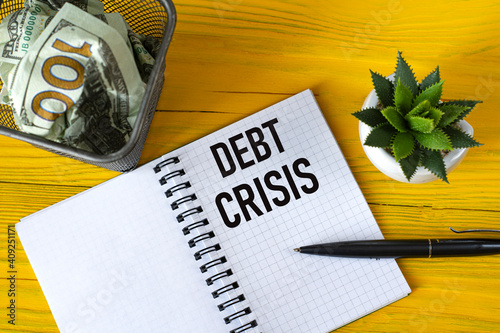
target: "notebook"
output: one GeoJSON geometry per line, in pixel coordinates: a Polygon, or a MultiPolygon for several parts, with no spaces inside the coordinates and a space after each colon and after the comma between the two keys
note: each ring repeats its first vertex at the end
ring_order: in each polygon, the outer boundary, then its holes
{"type": "Polygon", "coordinates": [[[382,234],[310,90],[306,90],[142,166],[27,217],[15,226],[58,326],[62,332],[212,332],[250,333],[263,332],[328,332],[408,295],[410,290],[395,260],[346,259],[306,255],[292,251],[297,247],[310,244],[357,239],[383,239],[382,234]]]}

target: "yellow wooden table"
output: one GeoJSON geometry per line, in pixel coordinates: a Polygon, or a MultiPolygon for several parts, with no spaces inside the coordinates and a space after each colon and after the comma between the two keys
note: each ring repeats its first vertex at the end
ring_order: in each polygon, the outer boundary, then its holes
{"type": "MultiPolygon", "coordinates": [[[[322,0],[177,0],[178,23],[167,58],[166,81],[140,162],[141,164],[305,89],[311,88],[386,238],[415,237],[453,237],[447,228],[500,228],[500,6],[497,1],[400,1],[390,0],[343,1],[322,0]],[[398,49],[402,51],[420,80],[438,64],[445,82],[443,98],[466,98],[483,100],[467,119],[475,129],[475,136],[484,146],[470,150],[464,162],[449,176],[450,184],[439,181],[421,185],[410,185],[391,180],[375,169],[365,156],[358,138],[357,120],[350,114],[360,108],[365,97],[372,88],[368,68],[387,75],[393,72],[398,49]]],[[[42,292],[18,238],[15,256],[16,279],[15,284],[16,315],[15,326],[9,324],[8,226],[17,222],[21,218],[118,175],[114,172],[60,157],[6,137],[0,138],[0,331],[41,332],[58,332],[57,328],[42,292]]],[[[413,291],[410,296],[340,329],[345,332],[377,332],[398,331],[421,332],[470,331],[500,331],[500,256],[485,257],[449,259],[402,259],[397,261],[413,291]]]]}

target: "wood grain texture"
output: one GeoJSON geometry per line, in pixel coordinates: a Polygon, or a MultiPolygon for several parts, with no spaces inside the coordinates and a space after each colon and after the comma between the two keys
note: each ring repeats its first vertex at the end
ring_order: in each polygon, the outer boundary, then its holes
{"type": "MultiPolygon", "coordinates": [[[[165,84],[140,162],[142,164],[307,88],[311,88],[386,238],[416,237],[451,237],[448,225],[457,228],[500,228],[500,112],[500,5],[495,1],[423,1],[403,2],[383,0],[362,1],[194,0],[179,0],[175,2],[178,14],[178,24],[167,58],[165,84]],[[402,51],[420,80],[438,64],[445,82],[443,96],[450,99],[463,98],[484,100],[467,119],[474,127],[476,139],[485,145],[470,150],[465,160],[449,177],[450,185],[439,181],[420,185],[403,184],[390,180],[373,167],[364,154],[358,137],[357,122],[351,113],[358,110],[372,87],[368,68],[387,75],[393,72],[398,49],[402,51]]],[[[6,318],[8,299],[7,227],[25,216],[114,177],[117,173],[54,155],[6,137],[0,139],[0,332],[58,332],[57,328],[33,271],[18,239],[16,256],[17,282],[17,314],[15,326],[9,325],[6,318]]],[[[500,285],[497,280],[500,256],[451,259],[403,259],[398,262],[413,291],[409,296],[338,330],[342,332],[453,332],[458,331],[479,332],[500,331],[500,285]]]]}

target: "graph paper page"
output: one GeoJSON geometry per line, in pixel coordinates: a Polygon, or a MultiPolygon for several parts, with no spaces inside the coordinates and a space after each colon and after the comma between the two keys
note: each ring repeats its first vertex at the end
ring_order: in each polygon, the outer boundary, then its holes
{"type": "MultiPolygon", "coordinates": [[[[227,298],[244,292],[251,310],[258,323],[258,332],[326,332],[352,321],[407,295],[411,291],[394,260],[360,260],[313,256],[296,253],[292,249],[301,246],[336,241],[362,239],[383,239],[382,234],[311,92],[307,90],[198,141],[194,145],[181,150],[181,163],[204,210],[200,215],[208,217],[216,236],[214,242],[221,243],[222,249],[213,258],[223,255],[229,260],[220,270],[230,267],[234,274],[229,280],[237,280],[240,287],[227,298]],[[259,162],[251,148],[245,132],[254,127],[260,127],[272,152],[269,158],[259,162]],[[210,147],[219,142],[225,142],[237,168],[233,174],[223,177],[210,147]],[[298,177],[293,171],[294,162],[306,159],[310,165],[298,164],[301,172],[313,174],[319,186],[314,193],[314,181],[306,177],[298,177]],[[236,150],[244,150],[241,159],[249,166],[241,169],[230,141],[236,142],[236,150]],[[273,128],[280,140],[277,145],[269,128],[262,125],[273,119],[278,119],[273,128]],[[237,198],[248,199],[254,197],[245,207],[251,219],[246,219],[237,198]],[[239,217],[241,221],[237,226],[229,227],[223,221],[223,213],[231,223],[239,217]],[[265,184],[267,175],[273,185],[282,185],[281,190],[271,190],[265,184]],[[283,188],[288,192],[290,202],[278,207],[272,200],[287,202],[283,188]],[[295,181],[296,194],[288,181],[284,167],[295,181]],[[254,179],[261,184],[265,195],[261,195],[254,179]],[[217,206],[218,196],[223,207],[222,212],[217,206]],[[308,187],[310,194],[304,192],[300,186],[308,187]]],[[[264,155],[265,149],[261,146],[259,154],[264,155]]],[[[231,164],[225,160],[226,170],[231,164]]],[[[224,155],[221,148],[218,155],[224,155]]]]}

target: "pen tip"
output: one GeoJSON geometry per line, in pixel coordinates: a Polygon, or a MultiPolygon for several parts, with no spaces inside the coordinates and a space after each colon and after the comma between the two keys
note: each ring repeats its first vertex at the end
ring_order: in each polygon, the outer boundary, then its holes
{"type": "Polygon", "coordinates": [[[299,248],[295,248],[294,250],[295,252],[299,252],[302,250],[299,248]]]}

